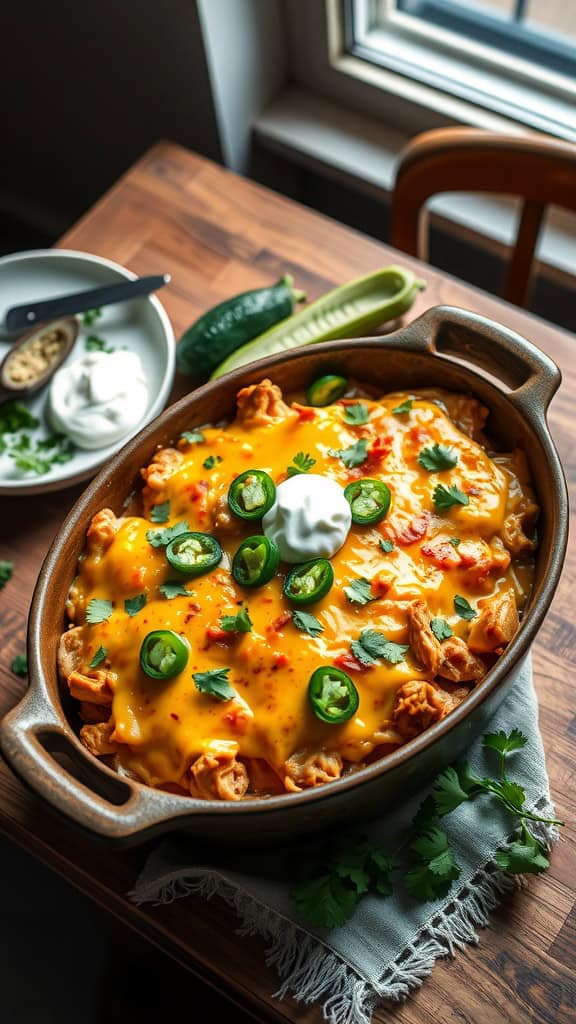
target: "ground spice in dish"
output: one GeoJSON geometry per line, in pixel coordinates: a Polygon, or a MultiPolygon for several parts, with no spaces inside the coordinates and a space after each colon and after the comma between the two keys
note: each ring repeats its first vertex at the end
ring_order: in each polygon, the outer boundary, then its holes
{"type": "Polygon", "coordinates": [[[8,382],[14,385],[28,386],[33,384],[46,374],[49,369],[59,360],[66,338],[65,332],[58,328],[51,328],[33,337],[29,343],[17,349],[5,365],[5,376],[8,382]]]}

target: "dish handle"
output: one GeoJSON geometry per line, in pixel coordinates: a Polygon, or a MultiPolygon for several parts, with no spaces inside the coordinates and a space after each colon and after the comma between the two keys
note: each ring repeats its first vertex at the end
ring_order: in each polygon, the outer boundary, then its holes
{"type": "Polygon", "coordinates": [[[128,841],[138,834],[138,839],[149,833],[168,816],[173,820],[191,812],[194,803],[192,799],[158,792],[115,773],[91,755],[69,729],[64,727],[57,713],[40,693],[29,690],[24,698],[0,723],[0,746],[12,767],[42,799],[79,825],[108,840],[128,841]]]}
{"type": "MultiPolygon", "coordinates": [[[[546,411],[561,382],[561,372],[552,359],[529,341],[512,330],[483,316],[457,307],[438,306],[432,308],[397,333],[399,347],[410,347],[417,351],[429,351],[453,363],[455,358],[478,367],[493,376],[510,390],[508,397],[530,422],[540,427],[545,419],[546,411]]],[[[387,345],[396,336],[392,334],[386,336],[387,345]]]]}

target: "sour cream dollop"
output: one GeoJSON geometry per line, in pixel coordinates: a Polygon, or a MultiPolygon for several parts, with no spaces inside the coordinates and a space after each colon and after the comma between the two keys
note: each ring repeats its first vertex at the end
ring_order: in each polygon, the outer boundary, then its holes
{"type": "Polygon", "coordinates": [[[90,353],[58,371],[52,379],[48,402],[48,412],[54,428],[68,436],[78,447],[92,450],[102,448],[128,435],[142,419],[148,406],[148,388],[141,360],[137,354],[126,350],[117,350],[111,353],[90,353]]]}
{"type": "Polygon", "coordinates": [[[264,535],[277,543],[282,561],[297,563],[320,557],[330,558],[343,546],[351,526],[351,509],[342,489],[336,481],[317,474],[299,474],[289,478],[278,485],[274,504],[264,516],[262,521],[264,535]]]}

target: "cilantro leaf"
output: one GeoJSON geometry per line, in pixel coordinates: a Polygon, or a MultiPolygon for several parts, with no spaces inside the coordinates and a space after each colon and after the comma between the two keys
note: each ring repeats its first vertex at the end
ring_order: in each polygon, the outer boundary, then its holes
{"type": "Polygon", "coordinates": [[[97,668],[105,659],[107,655],[107,650],[101,645],[97,650],[89,663],[88,667],[91,669],[97,668]]]}
{"type": "Polygon", "coordinates": [[[74,444],[67,438],[62,435],[53,435],[45,439],[32,443],[29,435],[23,433],[7,447],[7,453],[15,462],[16,466],[24,472],[31,472],[42,475],[48,472],[53,464],[61,464],[71,460],[76,450],[74,444]]]}
{"type": "Polygon", "coordinates": [[[11,664],[11,670],[16,676],[25,677],[28,673],[28,663],[26,654],[17,654],[14,658],[11,664]]]}
{"type": "Polygon", "coordinates": [[[374,665],[380,658],[391,664],[397,664],[404,659],[404,656],[409,649],[409,645],[398,644],[388,640],[383,633],[370,629],[365,629],[361,633],[358,641],[352,641],[350,646],[354,656],[364,665],[374,665]]]}
{"type": "Polygon", "coordinates": [[[0,560],[0,591],[12,577],[14,566],[14,562],[7,560],[0,560]]]}
{"type": "Polygon", "coordinates": [[[208,470],[212,470],[215,466],[223,461],[221,455],[209,455],[203,462],[203,467],[208,470]]]}
{"type": "Polygon", "coordinates": [[[224,631],[242,633],[247,633],[252,630],[253,624],[250,618],[248,608],[242,607],[238,613],[234,615],[229,615],[221,617],[220,622],[220,626],[224,631]]]}
{"type": "Polygon", "coordinates": [[[88,335],[85,340],[85,349],[88,351],[95,351],[107,353],[112,353],[115,349],[109,345],[106,340],[94,335],[88,335]]]}
{"type": "Polygon", "coordinates": [[[370,878],[367,862],[370,855],[370,849],[366,843],[359,843],[348,846],[338,853],[334,869],[338,877],[348,881],[358,894],[363,894],[369,890],[370,878]]]}
{"type": "Polygon", "coordinates": [[[392,413],[398,415],[404,414],[410,412],[413,406],[413,400],[411,399],[406,400],[398,406],[392,409],[392,413]]]}
{"type": "Polygon", "coordinates": [[[434,617],[430,623],[430,627],[434,635],[439,642],[441,642],[453,636],[453,630],[447,621],[440,617],[434,617]]]}
{"type": "Polygon", "coordinates": [[[99,308],[95,308],[84,312],[82,317],[82,321],[85,326],[90,326],[98,319],[102,316],[102,310],[99,308]]]}
{"type": "Polygon", "coordinates": [[[343,590],[349,602],[361,605],[365,605],[377,599],[371,592],[371,583],[364,578],[358,578],[352,580],[349,586],[345,586],[343,590]]]}
{"type": "Polygon", "coordinates": [[[191,594],[180,581],[171,580],[160,585],[159,590],[166,599],[172,599],[178,596],[188,596],[191,594]]]}
{"type": "Polygon", "coordinates": [[[351,468],[361,465],[368,458],[368,441],[365,439],[361,439],[348,448],[339,450],[329,449],[327,454],[333,457],[340,458],[346,467],[351,468]]]}
{"type": "Polygon", "coordinates": [[[343,926],[352,915],[360,899],[360,894],[353,888],[348,887],[336,874],[326,873],[297,883],[290,889],[290,894],[300,913],[310,924],[330,929],[343,926]]]}
{"type": "Polygon", "coordinates": [[[113,605],[112,601],[103,599],[91,599],[86,610],[86,622],[89,624],[97,624],[108,620],[113,610],[113,605]]]}
{"type": "Polygon", "coordinates": [[[458,547],[461,543],[461,538],[455,537],[451,537],[450,539],[449,537],[449,542],[454,548],[458,548],[458,547]]]}
{"type": "Polygon", "coordinates": [[[472,608],[472,607],[466,599],[460,595],[455,595],[454,600],[454,609],[461,619],[469,621],[477,617],[478,612],[472,608]]]}
{"type": "Polygon", "coordinates": [[[394,550],[394,546],[393,542],[387,539],[380,539],[379,543],[381,548],[385,553],[389,553],[394,550]]]}
{"type": "Polygon", "coordinates": [[[470,799],[473,790],[467,783],[464,776],[461,776],[455,767],[449,766],[442,771],[437,777],[432,788],[432,796],[437,814],[441,816],[450,813],[463,803],[470,799]]]}
{"type": "Polygon", "coordinates": [[[347,405],[344,410],[344,415],[343,419],[346,424],[354,426],[363,425],[369,422],[369,413],[367,405],[363,402],[358,402],[358,403],[347,405]]]}
{"type": "Polygon", "coordinates": [[[523,748],[527,744],[527,739],[520,730],[515,728],[508,734],[503,731],[487,734],[483,738],[483,747],[486,749],[493,749],[505,756],[510,753],[523,748]]]}
{"type": "Polygon", "coordinates": [[[307,612],[298,610],[293,612],[292,618],[295,626],[300,630],[315,638],[325,630],[323,626],[315,616],[307,612]]]}
{"type": "Polygon", "coordinates": [[[495,860],[500,868],[513,874],[534,873],[539,873],[549,868],[549,861],[543,848],[523,824],[520,838],[495,854],[495,860]]]}
{"type": "Polygon", "coordinates": [[[440,484],[435,487],[433,494],[433,501],[438,511],[447,511],[452,507],[456,505],[468,506],[469,502],[469,497],[456,486],[445,486],[440,484]]]}
{"type": "Polygon", "coordinates": [[[189,445],[205,443],[205,437],[202,431],[198,430],[194,430],[192,431],[185,431],[180,435],[181,439],[185,440],[189,445]]]}
{"type": "Polygon", "coordinates": [[[163,529],[152,529],[147,531],[146,536],[147,541],[155,548],[166,546],[176,537],[183,533],[191,532],[187,521],[182,521],[163,529]]]}
{"type": "Polygon", "coordinates": [[[461,870],[449,845],[446,833],[438,828],[431,828],[428,832],[412,841],[409,848],[413,861],[412,867],[407,871],[404,877],[405,884],[412,893],[424,901],[438,899],[446,895],[452,882],[460,876],[461,870]]]}
{"type": "Polygon", "coordinates": [[[145,593],[141,593],[131,598],[125,599],[124,604],[124,610],[131,618],[138,613],[147,603],[147,597],[145,593]]]}
{"type": "Polygon", "coordinates": [[[23,429],[33,429],[39,426],[39,420],[32,414],[28,408],[21,403],[10,400],[0,404],[0,435],[7,433],[14,433],[23,429]]]}
{"type": "Polygon", "coordinates": [[[453,447],[436,443],[429,447],[422,449],[418,457],[418,463],[425,469],[430,472],[438,472],[452,468],[458,464],[458,454],[453,447]]]}
{"type": "Polygon", "coordinates": [[[438,811],[433,797],[430,793],[421,803],[417,812],[412,821],[412,830],[414,834],[422,833],[428,831],[435,822],[438,815],[438,811]]]}
{"type": "Polygon", "coordinates": [[[215,669],[204,672],[197,672],[192,674],[196,688],[202,693],[209,695],[221,701],[229,701],[238,695],[230,685],[227,678],[230,668],[223,668],[221,669],[215,669]]]}
{"type": "Polygon", "coordinates": [[[499,798],[509,809],[521,814],[526,796],[524,789],[518,784],[508,779],[495,780],[490,778],[481,779],[481,785],[485,791],[493,794],[499,798]]]}
{"type": "Polygon", "coordinates": [[[170,517],[170,500],[165,501],[165,502],[152,506],[150,513],[150,518],[151,522],[159,524],[166,523],[170,517]]]}
{"type": "Polygon", "coordinates": [[[288,466],[287,471],[288,476],[290,477],[301,474],[306,473],[315,465],[317,460],[313,458],[307,453],[300,451],[294,456],[292,465],[288,466]]]}

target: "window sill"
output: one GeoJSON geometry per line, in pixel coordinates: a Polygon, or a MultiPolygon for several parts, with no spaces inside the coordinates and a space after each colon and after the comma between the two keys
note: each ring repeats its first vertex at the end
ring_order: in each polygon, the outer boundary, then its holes
{"type": "MultiPolygon", "coordinates": [[[[381,199],[387,200],[392,193],[397,157],[411,137],[386,126],[378,119],[348,111],[328,100],[300,89],[290,88],[283,93],[255,119],[253,126],[255,135],[263,146],[292,160],[381,199]]],[[[459,193],[440,196],[430,204],[433,220],[438,226],[499,254],[515,240],[518,200],[481,194],[459,193]]],[[[548,278],[573,285],[574,254],[576,243],[576,216],[557,209],[551,209],[538,248],[537,271],[548,278]]]]}

